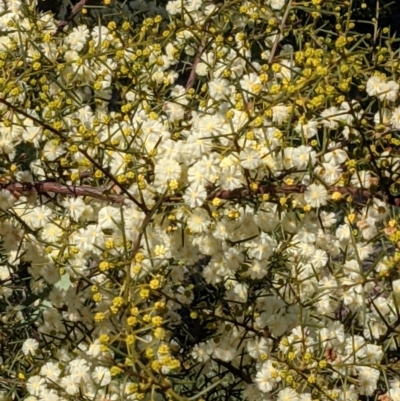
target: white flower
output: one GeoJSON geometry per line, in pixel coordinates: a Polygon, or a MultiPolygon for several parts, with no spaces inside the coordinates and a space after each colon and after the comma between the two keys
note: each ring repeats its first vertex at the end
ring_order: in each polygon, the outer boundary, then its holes
{"type": "Polygon", "coordinates": [[[5,210],[9,209],[10,208],[14,205],[14,198],[12,194],[8,191],[4,189],[1,189],[0,194],[0,209],[5,210]]]}
{"type": "Polygon", "coordinates": [[[246,95],[248,93],[252,95],[259,93],[262,88],[262,85],[260,80],[258,76],[254,73],[251,73],[244,76],[243,77],[240,81],[240,85],[242,89],[246,92],[246,95]]]}
{"type": "Polygon", "coordinates": [[[177,161],[171,159],[169,160],[164,159],[159,161],[156,165],[154,170],[155,174],[155,186],[161,186],[161,191],[165,189],[165,187],[169,181],[175,180],[179,180],[181,173],[181,167],[177,161]]]}
{"type": "Polygon", "coordinates": [[[382,101],[386,100],[392,102],[396,101],[398,92],[399,90],[399,84],[394,81],[390,81],[386,83],[383,83],[381,87],[381,91],[378,95],[378,98],[382,101]]]}
{"type": "MultiPolygon", "coordinates": [[[[191,157],[195,160],[200,158],[206,155],[210,151],[212,144],[211,140],[209,135],[203,133],[197,132],[192,132],[189,137],[186,146],[189,149],[191,157]]],[[[193,166],[189,170],[189,174],[193,167],[193,166]]]]}
{"type": "Polygon", "coordinates": [[[330,213],[323,211],[322,211],[320,215],[322,224],[324,228],[330,228],[331,226],[337,222],[336,215],[336,214],[332,212],[330,213]]]}
{"type": "Polygon", "coordinates": [[[208,138],[212,135],[219,134],[223,128],[224,122],[222,118],[219,114],[212,113],[214,114],[209,114],[203,115],[197,118],[195,126],[202,135],[202,137],[206,137],[208,138]]]}
{"type": "Polygon", "coordinates": [[[339,226],[336,231],[336,236],[339,240],[340,241],[348,241],[351,237],[350,226],[346,224],[343,224],[339,226]]]}
{"type": "Polygon", "coordinates": [[[101,227],[97,225],[90,225],[86,228],[80,228],[73,237],[73,242],[78,246],[80,250],[89,252],[94,250],[94,244],[99,245],[102,241],[103,237],[101,227]]]}
{"type": "Polygon", "coordinates": [[[39,44],[39,47],[42,55],[53,62],[56,62],[57,57],[58,53],[56,44],[51,42],[45,42],[39,44]]]}
{"type": "Polygon", "coordinates": [[[231,345],[226,341],[225,341],[221,343],[218,343],[218,347],[214,349],[213,355],[214,357],[226,362],[228,362],[232,361],[235,357],[236,353],[237,353],[236,348],[231,345]]]}
{"type": "Polygon", "coordinates": [[[261,59],[264,60],[269,60],[271,52],[269,51],[271,50],[266,50],[262,52],[261,55],[261,59]]]}
{"type": "Polygon", "coordinates": [[[70,362],[69,368],[70,370],[71,375],[78,384],[82,381],[88,381],[89,377],[89,371],[90,369],[88,365],[86,360],[79,358],[70,362]]]}
{"type": "Polygon", "coordinates": [[[257,383],[258,387],[262,392],[266,393],[272,391],[277,381],[281,381],[280,380],[279,374],[273,366],[271,360],[269,360],[263,364],[261,370],[257,372],[255,382],[257,383]]]}
{"type": "Polygon", "coordinates": [[[366,360],[375,364],[380,362],[384,355],[384,351],[383,353],[382,347],[374,344],[367,344],[364,348],[365,356],[366,360]]]}
{"type": "Polygon", "coordinates": [[[39,348],[39,344],[37,340],[33,339],[28,339],[24,341],[22,348],[22,352],[26,355],[35,353],[35,351],[39,348]]]}
{"type": "MultiPolygon", "coordinates": [[[[285,79],[289,81],[292,81],[292,77],[299,74],[300,72],[300,68],[295,66],[295,64],[293,60],[287,59],[281,59],[280,64],[281,68],[281,72],[276,73],[276,77],[285,79]]],[[[293,49],[292,46],[288,45],[289,47],[285,50],[287,51],[282,50],[280,54],[281,57],[286,52],[285,56],[292,58],[293,53],[293,49]]],[[[275,40],[278,38],[274,35],[271,35],[267,37],[271,40],[271,39],[275,40]]],[[[286,44],[282,47],[285,48],[286,44]]],[[[265,41],[268,43],[268,40],[265,41]]]]}
{"type": "Polygon", "coordinates": [[[299,170],[304,169],[310,164],[313,167],[315,163],[316,159],[316,153],[310,146],[302,145],[294,149],[293,154],[293,163],[299,170]]]}
{"type": "Polygon", "coordinates": [[[212,350],[206,343],[201,343],[195,345],[191,353],[194,359],[195,359],[199,362],[206,362],[210,357],[212,350]]]}
{"type": "Polygon", "coordinates": [[[362,170],[354,173],[351,177],[351,185],[356,187],[363,188],[370,188],[371,184],[372,178],[371,172],[366,170],[362,170]]]}
{"type": "Polygon", "coordinates": [[[400,279],[399,279],[392,281],[392,286],[394,294],[397,296],[399,296],[400,294],[400,279]]]}
{"type": "Polygon", "coordinates": [[[84,212],[86,207],[86,205],[82,198],[76,197],[78,198],[69,197],[62,202],[62,205],[66,208],[67,208],[71,218],[76,221],[79,220],[79,219],[84,212]]]}
{"type": "MultiPolygon", "coordinates": [[[[386,396],[392,401],[400,401],[400,388],[398,387],[392,387],[389,391],[388,393],[382,395],[385,396],[386,398],[386,396]]],[[[359,398],[355,398],[355,401],[358,399],[359,398]]],[[[399,379],[394,379],[397,380],[399,379]]]]}
{"type": "Polygon", "coordinates": [[[377,112],[376,112],[374,116],[374,120],[375,124],[382,124],[386,125],[390,123],[391,123],[391,121],[392,113],[390,109],[386,108],[382,108],[377,112]]]}
{"type": "Polygon", "coordinates": [[[215,182],[218,176],[219,170],[218,165],[218,160],[213,153],[210,155],[204,155],[201,160],[194,164],[188,171],[188,179],[191,184],[197,183],[203,186],[210,182],[215,182]]]}
{"type": "Polygon", "coordinates": [[[217,222],[213,232],[213,236],[217,239],[222,240],[226,240],[229,236],[229,231],[230,225],[227,221],[223,220],[217,222]]]}
{"type": "Polygon", "coordinates": [[[311,207],[318,208],[327,204],[328,197],[328,193],[326,189],[322,185],[312,184],[311,183],[305,192],[304,197],[305,200],[311,207]]]}
{"type": "Polygon", "coordinates": [[[254,150],[250,149],[244,149],[240,154],[240,162],[241,166],[245,168],[250,170],[254,170],[258,168],[262,163],[262,161],[258,152],[254,150]]]}
{"type": "Polygon", "coordinates": [[[360,392],[361,395],[366,395],[371,396],[377,387],[377,382],[380,375],[379,370],[370,367],[364,366],[362,367],[357,367],[360,392]]]}
{"type": "Polygon", "coordinates": [[[276,245],[276,241],[266,233],[261,233],[259,237],[253,241],[248,243],[248,249],[249,247],[248,253],[249,257],[259,259],[257,260],[263,261],[267,260],[273,253],[274,249],[276,245]]]}
{"type": "MultiPolygon", "coordinates": [[[[37,397],[30,395],[31,396],[27,396],[26,398],[23,399],[26,401],[36,401],[38,400],[37,397]]],[[[5,398],[3,399],[1,400],[4,401],[7,399],[5,398]]],[[[0,396],[1,397],[4,395],[2,394],[0,396]]]]}
{"type": "Polygon", "coordinates": [[[60,398],[54,389],[50,390],[46,389],[42,391],[41,396],[41,401],[59,401],[60,399],[60,398]]]}
{"type": "Polygon", "coordinates": [[[334,185],[339,179],[342,171],[341,167],[338,166],[334,164],[326,163],[322,163],[322,164],[321,168],[317,168],[318,172],[323,178],[326,183],[330,185],[334,185]]]}
{"type": "Polygon", "coordinates": [[[109,369],[105,367],[99,366],[97,366],[92,373],[92,377],[96,384],[98,384],[103,387],[104,386],[108,385],[111,381],[111,375],[109,369]]]}
{"type": "Polygon", "coordinates": [[[181,1],[179,0],[175,0],[173,1],[169,1],[166,7],[166,12],[167,10],[168,14],[172,15],[172,16],[180,13],[181,11],[181,1]]]}
{"type": "Polygon", "coordinates": [[[229,85],[229,81],[225,79],[216,79],[211,81],[210,81],[208,85],[210,97],[216,101],[222,100],[229,96],[230,92],[229,85]]]}
{"type": "MultiPolygon", "coordinates": [[[[312,401],[312,397],[310,393],[303,393],[299,395],[299,401],[312,401]]],[[[352,401],[354,400],[350,400],[350,398],[345,399],[348,401],[352,401]]],[[[354,401],[356,401],[355,399],[354,401]]]]}
{"type": "Polygon", "coordinates": [[[203,186],[199,185],[192,185],[187,188],[183,197],[184,202],[191,208],[199,207],[203,205],[204,202],[207,198],[207,192],[205,188],[203,186]]]}
{"type": "Polygon", "coordinates": [[[328,261],[328,257],[327,253],[323,250],[319,249],[316,249],[310,261],[310,262],[313,266],[315,268],[319,269],[325,267],[328,261]]]}
{"type": "Polygon", "coordinates": [[[270,0],[270,5],[273,10],[281,10],[283,8],[285,4],[285,0],[270,0]]]}
{"type": "Polygon", "coordinates": [[[209,70],[209,66],[205,63],[203,62],[199,62],[196,66],[196,74],[199,76],[206,76],[209,70]]]}
{"type": "Polygon", "coordinates": [[[79,380],[73,376],[69,375],[62,378],[60,383],[65,392],[70,395],[74,395],[78,394],[79,390],[79,380]]]}
{"type": "Polygon", "coordinates": [[[285,388],[278,393],[278,396],[277,401],[298,401],[299,399],[299,394],[293,389],[289,388],[285,388]]]}
{"type": "Polygon", "coordinates": [[[391,125],[392,124],[393,129],[400,130],[400,107],[398,107],[393,110],[390,120],[391,125]]]}
{"type": "Polygon", "coordinates": [[[218,263],[214,263],[210,262],[208,266],[205,267],[202,273],[203,276],[207,283],[215,285],[216,284],[222,281],[221,276],[217,275],[220,269],[220,264],[218,263]]]}
{"type": "Polygon", "coordinates": [[[378,232],[376,226],[376,220],[372,217],[368,217],[366,218],[361,220],[357,222],[357,226],[361,231],[362,236],[365,240],[369,240],[373,238],[378,232]]]}
{"type": "MultiPolygon", "coordinates": [[[[341,114],[338,118],[347,125],[351,125],[355,117],[359,120],[361,119],[364,112],[361,108],[360,104],[355,100],[354,99],[351,103],[347,102],[342,102],[340,106],[341,114]]],[[[348,126],[347,129],[349,129],[348,126]]]]}
{"type": "Polygon", "coordinates": [[[167,102],[164,109],[170,120],[172,122],[178,121],[183,119],[185,115],[185,109],[180,105],[174,102],[167,102]]]}
{"type": "Polygon", "coordinates": [[[121,222],[121,212],[120,208],[115,207],[111,206],[106,206],[101,209],[98,214],[98,224],[102,229],[106,228],[107,229],[116,229],[121,222]]]}
{"type": "Polygon", "coordinates": [[[50,243],[54,243],[58,242],[61,237],[63,233],[63,230],[58,226],[56,224],[50,223],[51,224],[46,224],[43,228],[40,234],[41,238],[45,241],[50,243]]]}
{"type": "Polygon", "coordinates": [[[288,170],[294,167],[294,159],[296,155],[296,149],[292,147],[287,147],[283,149],[283,154],[282,159],[283,165],[286,170],[288,170]]]}
{"type": "Polygon", "coordinates": [[[9,135],[1,131],[0,136],[0,152],[9,156],[11,160],[13,160],[15,156],[15,148],[16,144],[10,140],[9,135]]]}
{"type": "Polygon", "coordinates": [[[248,293],[248,289],[246,284],[244,283],[239,283],[237,282],[234,286],[234,293],[237,295],[239,299],[238,300],[242,302],[246,302],[247,301],[248,293]]]}
{"type": "Polygon", "coordinates": [[[46,142],[42,151],[44,158],[49,161],[54,161],[64,153],[64,148],[61,144],[60,145],[58,140],[51,140],[46,142]]]}
{"type": "Polygon", "coordinates": [[[53,362],[47,362],[46,364],[41,367],[40,374],[45,377],[48,382],[56,382],[58,379],[60,375],[61,371],[57,364],[53,362]]]}
{"type": "Polygon", "coordinates": [[[0,281],[2,281],[4,282],[10,279],[11,275],[10,274],[9,268],[6,266],[0,266],[0,281]]]}
{"type": "Polygon", "coordinates": [[[315,136],[318,132],[318,123],[315,121],[311,120],[304,124],[300,124],[300,123],[296,126],[295,131],[303,136],[305,137],[303,138],[309,139],[315,136]]]}
{"type": "Polygon", "coordinates": [[[211,222],[208,214],[206,210],[198,208],[196,208],[190,216],[187,221],[188,228],[193,232],[196,233],[203,233],[208,231],[208,228],[211,222]]]}
{"type": "Polygon", "coordinates": [[[93,39],[94,40],[96,45],[106,40],[110,42],[114,41],[113,40],[113,37],[109,32],[108,28],[103,25],[96,25],[92,30],[91,34],[93,39]]]}
{"type": "Polygon", "coordinates": [[[272,107],[273,116],[272,117],[272,121],[277,124],[280,125],[286,120],[289,114],[289,107],[282,104],[278,104],[278,105],[272,107]]]}
{"type": "Polygon", "coordinates": [[[223,168],[222,172],[218,180],[220,184],[222,189],[227,190],[233,190],[237,188],[240,188],[243,184],[242,179],[243,181],[243,175],[239,169],[235,166],[231,166],[227,168],[223,168]]]}
{"type": "MultiPolygon", "coordinates": [[[[40,141],[43,128],[39,127],[36,127],[31,119],[27,118],[23,121],[24,130],[22,134],[24,141],[28,142],[32,142],[36,149],[39,145],[39,141],[40,141]]],[[[38,118],[38,117],[35,112],[31,114],[35,117],[38,118]]]]}
{"type": "MultiPolygon", "coordinates": [[[[9,0],[4,3],[7,5],[7,10],[11,12],[13,13],[11,14],[18,14],[19,11],[20,13],[20,8],[22,3],[21,0],[9,0]]],[[[14,18],[18,17],[16,16],[18,15],[13,15],[14,18]]],[[[35,6],[35,2],[31,5],[35,6]]],[[[29,2],[28,3],[30,6],[29,2]]]]}
{"type": "Polygon", "coordinates": [[[90,35],[86,25],[79,25],[73,29],[71,33],[65,38],[65,43],[71,47],[71,49],[78,52],[83,49],[90,35]]]}
{"type": "Polygon", "coordinates": [[[377,76],[373,76],[369,78],[366,85],[366,91],[369,96],[375,96],[380,93],[382,92],[382,87],[383,81],[377,76]]]}
{"type": "Polygon", "coordinates": [[[337,107],[333,106],[321,112],[322,122],[323,125],[329,129],[337,129],[338,127],[338,122],[340,118],[340,112],[337,107]]]}
{"type": "Polygon", "coordinates": [[[30,394],[36,396],[40,396],[42,392],[46,389],[45,383],[45,379],[41,377],[38,375],[34,375],[29,378],[26,384],[27,389],[30,394]]]}
{"type": "Polygon", "coordinates": [[[191,184],[192,185],[196,185],[203,186],[207,185],[207,176],[202,165],[198,162],[193,165],[193,166],[189,168],[188,173],[188,179],[191,184]]]}
{"type": "Polygon", "coordinates": [[[255,260],[254,260],[252,264],[248,269],[246,273],[246,274],[250,276],[251,279],[255,280],[259,280],[266,276],[267,272],[268,272],[266,264],[261,261],[255,260]]]}
{"type": "Polygon", "coordinates": [[[335,147],[336,143],[332,142],[328,148],[328,151],[323,155],[324,159],[327,163],[331,163],[333,165],[338,165],[342,163],[347,160],[348,156],[345,150],[343,149],[338,148],[333,150],[329,150],[335,147]]]}
{"type": "Polygon", "coordinates": [[[247,349],[251,357],[257,359],[261,357],[262,355],[269,356],[270,353],[272,348],[273,343],[271,339],[267,339],[263,337],[260,337],[262,338],[249,340],[247,344],[247,349]]]}

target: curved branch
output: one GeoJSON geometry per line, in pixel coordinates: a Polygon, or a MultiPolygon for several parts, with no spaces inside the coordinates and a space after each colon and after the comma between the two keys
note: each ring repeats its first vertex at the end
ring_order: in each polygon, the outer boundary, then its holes
{"type": "Polygon", "coordinates": [[[60,194],[79,196],[86,196],[105,201],[122,204],[128,198],[121,195],[111,194],[107,194],[107,188],[95,188],[86,185],[78,186],[60,184],[56,182],[44,182],[24,183],[20,183],[15,183],[1,184],[0,189],[5,189],[13,193],[17,193],[21,194],[25,192],[35,192],[39,194],[46,194],[50,192],[60,194]]]}
{"type": "MultiPolygon", "coordinates": [[[[115,177],[111,174],[100,164],[89,155],[87,151],[83,149],[79,149],[79,152],[86,158],[118,187],[120,188],[123,193],[145,213],[149,212],[148,211],[147,207],[136,200],[123,185],[121,185],[115,177]]],[[[34,116],[30,115],[27,111],[19,108],[6,100],[7,99],[0,98],[0,102],[8,107],[12,110],[20,114],[36,123],[43,128],[48,130],[53,133],[59,138],[64,141],[66,140],[62,133],[51,125],[44,122],[34,116]]]]}
{"type": "MultiPolygon", "coordinates": [[[[50,192],[59,194],[63,194],[77,196],[85,196],[93,198],[118,204],[122,204],[130,198],[123,195],[112,194],[108,194],[109,188],[96,188],[86,185],[77,186],[60,184],[56,182],[39,181],[31,183],[22,183],[18,182],[14,183],[1,184],[0,189],[4,189],[13,193],[17,193],[21,194],[25,192],[33,191],[39,194],[46,194],[50,192]]],[[[265,194],[278,195],[301,194],[307,190],[307,186],[303,185],[284,185],[280,186],[266,185],[260,185],[257,191],[252,191],[245,187],[236,189],[231,191],[219,189],[213,190],[209,190],[208,199],[219,198],[225,200],[232,200],[238,198],[247,198],[252,196],[265,194]]],[[[394,206],[400,207],[400,196],[391,196],[389,199],[386,194],[381,192],[374,193],[364,188],[346,187],[335,186],[329,189],[329,193],[339,192],[342,195],[349,195],[353,197],[359,197],[365,200],[376,198],[394,206]]],[[[167,202],[182,202],[182,196],[173,196],[169,197],[164,197],[163,200],[167,202]]]]}

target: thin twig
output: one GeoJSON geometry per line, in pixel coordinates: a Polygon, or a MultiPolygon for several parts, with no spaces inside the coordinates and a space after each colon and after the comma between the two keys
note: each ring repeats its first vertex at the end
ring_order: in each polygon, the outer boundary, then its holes
{"type": "Polygon", "coordinates": [[[185,88],[187,93],[193,86],[196,79],[196,68],[199,63],[207,42],[207,37],[205,33],[207,31],[207,27],[205,27],[202,38],[200,47],[193,63],[191,71],[185,88]]]}
{"type": "Polygon", "coordinates": [[[89,0],[80,0],[78,3],[73,6],[71,12],[66,19],[60,21],[57,26],[57,29],[53,35],[53,36],[57,36],[60,32],[62,32],[65,26],[79,13],[89,0]]]}
{"type": "Polygon", "coordinates": [[[274,42],[273,47],[270,54],[269,61],[268,59],[269,64],[272,63],[273,59],[274,59],[278,44],[279,44],[283,30],[284,27],[289,14],[290,9],[292,4],[292,0],[290,0],[287,6],[284,14],[279,28],[279,32],[278,32],[274,42]]]}
{"type": "Polygon", "coordinates": [[[242,370],[232,365],[232,363],[224,361],[220,359],[216,358],[210,358],[215,362],[229,370],[232,374],[237,376],[241,378],[245,383],[250,384],[252,383],[252,379],[242,370]]]}

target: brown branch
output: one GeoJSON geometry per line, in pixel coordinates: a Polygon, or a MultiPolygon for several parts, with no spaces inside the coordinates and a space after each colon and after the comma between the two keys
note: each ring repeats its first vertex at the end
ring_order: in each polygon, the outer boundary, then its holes
{"type": "Polygon", "coordinates": [[[72,7],[71,12],[66,19],[60,21],[57,26],[57,30],[55,32],[53,36],[57,36],[60,32],[62,32],[65,26],[79,13],[89,0],[80,0],[79,2],[72,7]]]}
{"type": "MultiPolygon", "coordinates": [[[[187,93],[193,86],[196,79],[196,68],[200,61],[200,60],[205,48],[207,40],[207,35],[206,37],[205,32],[203,32],[204,36],[202,38],[200,47],[194,61],[192,65],[192,68],[185,88],[187,93]]],[[[207,30],[207,26],[205,30],[206,31],[207,30]]]]}
{"type": "Polygon", "coordinates": [[[59,194],[63,194],[77,196],[86,196],[105,201],[109,201],[122,205],[127,198],[121,195],[111,194],[107,194],[107,189],[103,188],[95,188],[86,185],[78,186],[60,184],[56,182],[46,182],[24,183],[20,183],[12,183],[0,185],[0,189],[5,189],[13,193],[35,192],[38,194],[46,194],[50,192],[59,194]]]}
{"type": "MultiPolygon", "coordinates": [[[[85,196],[122,205],[129,198],[123,195],[111,194],[107,194],[108,188],[95,188],[88,185],[75,186],[73,185],[65,185],[54,182],[41,181],[32,183],[9,183],[0,185],[0,189],[4,189],[14,193],[21,193],[32,191],[42,194],[46,194],[50,192],[54,193],[78,196],[85,196]]],[[[252,191],[245,187],[236,189],[231,191],[219,189],[215,190],[209,190],[208,200],[215,198],[219,198],[225,200],[232,200],[238,198],[242,199],[257,195],[264,194],[279,195],[300,194],[306,192],[307,186],[303,185],[284,185],[280,186],[266,185],[261,185],[257,191],[252,191]]],[[[329,193],[339,192],[343,196],[348,195],[362,198],[366,200],[374,198],[374,197],[394,206],[400,207],[400,196],[393,196],[388,199],[385,193],[380,192],[374,193],[364,188],[344,187],[335,186],[329,189],[329,193]]],[[[171,197],[165,197],[163,201],[177,203],[182,201],[182,196],[175,196],[171,197]]]]}
{"type": "MultiPolygon", "coordinates": [[[[79,152],[85,156],[91,163],[107,177],[134,203],[144,212],[147,213],[148,211],[146,204],[142,204],[135,199],[124,186],[119,183],[117,179],[104,168],[101,164],[97,162],[90,156],[86,150],[78,148],[79,152]]],[[[50,125],[31,115],[26,111],[16,106],[4,99],[0,98],[0,102],[8,107],[13,110],[36,123],[40,126],[48,130],[53,133],[63,141],[68,141],[61,132],[50,125]]]]}

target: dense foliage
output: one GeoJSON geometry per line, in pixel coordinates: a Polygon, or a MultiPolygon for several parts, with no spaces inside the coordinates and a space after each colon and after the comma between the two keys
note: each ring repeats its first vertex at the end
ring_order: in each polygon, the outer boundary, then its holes
{"type": "Polygon", "coordinates": [[[380,2],[376,0],[370,21],[361,21],[370,4],[338,0],[238,0],[102,1],[60,2],[61,8],[54,13],[34,0],[0,0],[0,223],[1,399],[38,401],[108,400],[274,400],[285,401],[334,400],[400,400],[399,342],[400,260],[400,154],[399,45],[392,30],[379,24],[380,2]]]}

